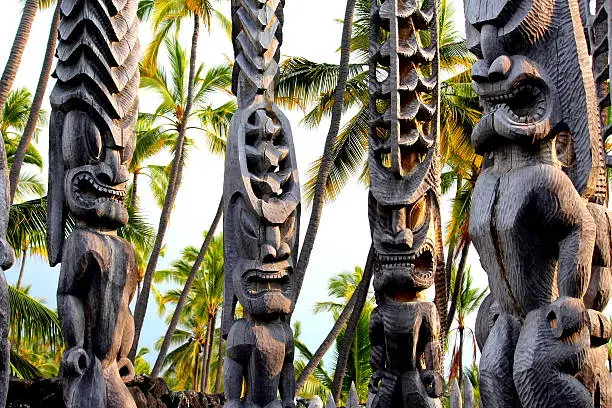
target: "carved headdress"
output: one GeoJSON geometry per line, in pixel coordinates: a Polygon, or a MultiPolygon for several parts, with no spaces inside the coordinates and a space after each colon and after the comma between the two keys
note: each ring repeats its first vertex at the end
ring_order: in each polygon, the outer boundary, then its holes
{"type": "Polygon", "coordinates": [[[117,0],[63,0],[61,7],[61,19],[57,52],[58,62],[55,74],[57,82],[51,96],[50,152],[48,210],[48,230],[49,260],[52,266],[61,261],[65,222],[68,209],[76,219],[100,228],[112,230],[127,223],[127,212],[122,203],[128,176],[127,166],[132,155],[135,142],[134,128],[137,117],[139,77],[138,63],[139,55],[137,1],[117,0]]]}

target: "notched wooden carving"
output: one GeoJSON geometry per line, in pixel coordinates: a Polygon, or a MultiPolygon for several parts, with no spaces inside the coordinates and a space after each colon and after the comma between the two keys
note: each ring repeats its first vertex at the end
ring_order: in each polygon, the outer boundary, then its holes
{"type": "Polygon", "coordinates": [[[435,39],[437,30],[436,2],[418,2],[402,0],[372,1],[370,61],[370,114],[369,163],[371,184],[369,198],[369,218],[375,256],[373,281],[378,305],[371,316],[370,334],[372,344],[371,363],[374,374],[370,386],[373,407],[439,407],[443,384],[441,345],[439,341],[440,321],[435,304],[424,301],[424,291],[436,283],[442,296],[435,300],[442,307],[446,307],[444,270],[439,209],[439,170],[437,144],[437,71],[438,63],[435,39]],[[428,45],[423,43],[425,38],[430,38],[428,45]]]}
{"type": "Polygon", "coordinates": [[[238,109],[232,120],[226,155],[224,189],[224,251],[225,295],[222,325],[223,335],[227,337],[227,356],[225,360],[224,387],[227,400],[226,407],[294,407],[295,387],[293,334],[287,320],[294,307],[294,270],[298,248],[300,205],[300,189],[290,124],[284,115],[273,102],[275,78],[278,74],[278,63],[281,45],[284,1],[274,0],[232,0],[233,38],[236,61],[234,68],[233,89],[238,98],[238,109]],[[243,306],[244,316],[235,321],[235,309],[238,301],[243,306]],[[245,398],[241,399],[244,381],[247,385],[245,398]]]}

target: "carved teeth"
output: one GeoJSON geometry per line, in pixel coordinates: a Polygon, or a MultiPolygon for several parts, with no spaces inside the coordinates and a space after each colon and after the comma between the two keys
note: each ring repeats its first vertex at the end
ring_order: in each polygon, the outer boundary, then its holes
{"type": "Polygon", "coordinates": [[[80,173],[73,178],[73,193],[77,200],[77,201],[91,205],[96,203],[100,203],[108,201],[112,201],[124,205],[123,200],[126,194],[125,190],[121,189],[116,189],[100,184],[90,173],[80,173]],[[100,197],[88,197],[84,196],[84,192],[80,182],[86,182],[90,187],[101,195],[100,197]]]}

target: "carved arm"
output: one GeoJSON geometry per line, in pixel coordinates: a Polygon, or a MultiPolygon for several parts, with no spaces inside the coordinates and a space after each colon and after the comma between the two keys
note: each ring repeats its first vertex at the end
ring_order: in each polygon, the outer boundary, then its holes
{"type": "Polygon", "coordinates": [[[569,179],[559,170],[550,171],[550,182],[548,186],[539,190],[539,196],[535,199],[538,211],[544,221],[546,229],[551,232],[550,240],[558,239],[559,254],[557,283],[560,297],[569,297],[582,299],[589,284],[596,231],[593,219],[585,203],[573,187],[569,179]]]}
{"type": "Polygon", "coordinates": [[[279,388],[280,395],[283,406],[283,408],[295,408],[295,404],[294,400],[295,396],[295,381],[294,358],[294,352],[293,335],[290,326],[286,325],[285,329],[287,333],[288,339],[286,346],[286,353],[283,368],[280,375],[279,388]]]}
{"type": "Polygon", "coordinates": [[[382,378],[386,363],[386,357],[384,333],[384,328],[382,319],[378,306],[371,313],[370,327],[369,331],[371,346],[370,364],[373,372],[369,387],[371,393],[377,393],[378,385],[382,378]]]}

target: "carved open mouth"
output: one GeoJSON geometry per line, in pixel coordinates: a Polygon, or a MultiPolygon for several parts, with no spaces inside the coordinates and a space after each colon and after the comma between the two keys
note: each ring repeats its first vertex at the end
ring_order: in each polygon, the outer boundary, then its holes
{"type": "Polygon", "coordinates": [[[481,95],[485,104],[485,109],[491,113],[500,114],[504,115],[509,120],[518,124],[534,124],[544,119],[547,109],[547,90],[545,84],[541,81],[530,79],[516,82],[510,90],[506,93],[494,95],[481,95]]]}
{"type": "Polygon", "coordinates": [[[252,297],[256,297],[264,295],[264,294],[277,293],[285,295],[289,292],[290,286],[290,278],[289,271],[286,270],[274,272],[267,272],[259,270],[250,270],[244,277],[245,286],[247,294],[252,297]]]}
{"type": "Polygon", "coordinates": [[[78,173],[73,179],[72,184],[74,196],[79,203],[86,206],[94,206],[94,205],[109,201],[119,203],[117,204],[125,205],[124,200],[126,193],[124,189],[118,189],[99,183],[90,173],[78,173]]]}
{"type": "Polygon", "coordinates": [[[394,255],[378,254],[377,258],[380,271],[378,290],[384,291],[388,297],[397,301],[409,301],[416,296],[415,292],[431,286],[434,275],[434,266],[433,249],[430,243],[426,242],[415,254],[405,255],[394,255]]]}

